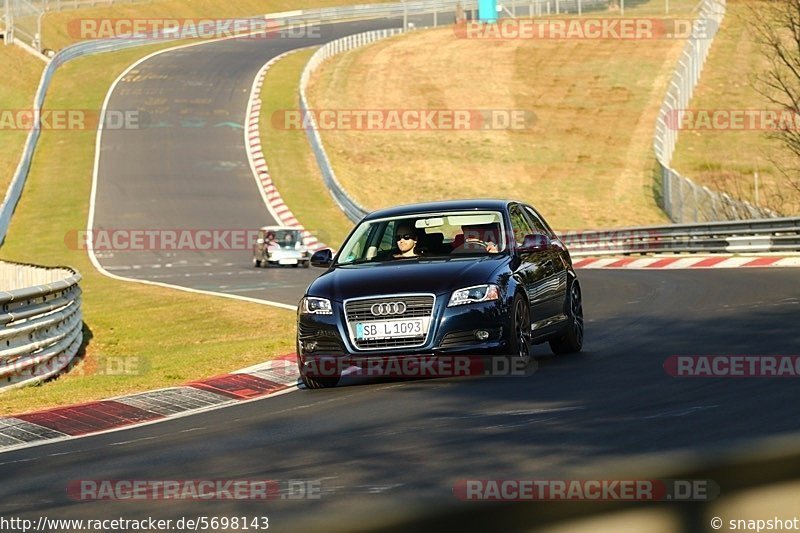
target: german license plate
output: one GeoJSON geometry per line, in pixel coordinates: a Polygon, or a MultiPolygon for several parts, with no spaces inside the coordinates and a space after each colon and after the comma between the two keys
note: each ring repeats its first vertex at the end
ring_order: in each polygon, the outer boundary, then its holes
{"type": "Polygon", "coordinates": [[[298,259],[280,259],[279,262],[280,265],[293,265],[298,263],[298,259]]]}
{"type": "Polygon", "coordinates": [[[425,334],[425,328],[424,319],[390,320],[377,322],[361,323],[356,323],[356,338],[362,340],[393,338],[416,336],[421,336],[425,334]]]}

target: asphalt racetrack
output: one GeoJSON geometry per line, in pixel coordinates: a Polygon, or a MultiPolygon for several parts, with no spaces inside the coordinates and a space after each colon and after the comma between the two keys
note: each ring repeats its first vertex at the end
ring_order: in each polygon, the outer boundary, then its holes
{"type": "Polygon", "coordinates": [[[301,390],[277,397],[148,426],[1,454],[0,515],[60,518],[156,517],[174,519],[184,516],[269,516],[271,530],[296,530],[311,521],[343,530],[424,511],[473,508],[486,502],[462,502],[453,497],[452,486],[464,479],[612,479],[620,462],[632,469],[639,459],[662,461],[676,453],[712,460],[719,449],[798,431],[796,379],[677,378],[669,376],[662,367],[668,356],[726,354],[795,355],[800,353],[800,337],[797,333],[800,272],[794,269],[737,269],[709,271],[582,271],[587,325],[584,352],[577,356],[549,357],[545,346],[537,346],[538,370],[528,377],[460,378],[361,382],[319,391],[301,390]],[[322,498],[312,501],[74,501],[65,490],[75,480],[221,479],[319,480],[322,498]]]}
{"type": "MultiPolygon", "coordinates": [[[[281,396],[147,426],[0,454],[0,515],[30,518],[96,518],[269,517],[270,530],[296,530],[312,521],[343,530],[424,511],[480,505],[456,500],[451,489],[459,480],[513,478],[561,479],[614,476],[613,464],[670,457],[676,452],[712,458],[717,450],[799,430],[795,379],[743,379],[673,378],[664,371],[664,360],[673,355],[800,355],[800,270],[778,268],[714,270],[580,270],[587,323],[583,354],[553,358],[545,346],[537,346],[538,368],[531,376],[351,382],[330,390],[292,392],[281,396]],[[71,482],[84,480],[233,479],[318,480],[322,497],[309,501],[76,501],[66,494],[71,482]]],[[[108,130],[103,134],[98,171],[94,229],[251,229],[273,223],[248,166],[241,127],[253,78],[263,64],[280,53],[355,32],[399,26],[398,21],[380,20],[323,26],[320,39],[241,39],[217,42],[161,54],[141,64],[114,89],[108,109],[142,111],[159,126],[135,130],[108,130]]],[[[295,305],[320,269],[254,269],[249,250],[171,252],[152,250],[97,254],[102,267],[117,275],[295,305]]]]}
{"type": "MultiPolygon", "coordinates": [[[[318,45],[349,34],[399,26],[402,21],[382,20],[323,25],[313,36],[285,38],[242,38],[209,43],[160,54],[140,64],[118,83],[109,99],[108,110],[121,113],[136,110],[139,120],[136,128],[104,129],[97,171],[97,186],[93,229],[106,235],[123,234],[129,230],[158,230],[163,233],[181,230],[230,230],[238,234],[276,223],[265,206],[246,157],[243,128],[248,99],[255,74],[271,58],[292,49],[318,45]]],[[[253,269],[251,249],[236,246],[232,238],[214,250],[187,249],[175,250],[149,249],[147,245],[133,249],[98,250],[97,259],[111,274],[295,305],[306,287],[321,271],[310,269],[285,268],[253,269]]],[[[318,238],[326,243],[323,227],[318,238]]]]}

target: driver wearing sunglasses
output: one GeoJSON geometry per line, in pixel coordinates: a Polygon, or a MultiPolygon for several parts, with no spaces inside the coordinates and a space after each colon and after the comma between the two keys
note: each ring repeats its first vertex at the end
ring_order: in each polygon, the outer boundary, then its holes
{"type": "Polygon", "coordinates": [[[418,239],[417,233],[414,227],[406,222],[399,224],[394,233],[395,243],[399,253],[394,254],[393,258],[417,257],[419,253],[416,247],[418,239]]]}

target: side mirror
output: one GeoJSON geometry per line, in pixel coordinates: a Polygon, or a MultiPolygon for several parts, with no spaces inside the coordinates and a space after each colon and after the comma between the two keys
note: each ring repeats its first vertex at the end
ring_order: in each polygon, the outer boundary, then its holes
{"type": "Polygon", "coordinates": [[[310,261],[312,266],[317,267],[327,268],[331,266],[333,258],[332,250],[326,248],[317,251],[311,256],[310,261]]]}
{"type": "Polygon", "coordinates": [[[531,253],[545,251],[549,249],[552,245],[552,242],[548,236],[543,234],[529,234],[524,237],[523,244],[517,249],[521,253],[531,253]]]}

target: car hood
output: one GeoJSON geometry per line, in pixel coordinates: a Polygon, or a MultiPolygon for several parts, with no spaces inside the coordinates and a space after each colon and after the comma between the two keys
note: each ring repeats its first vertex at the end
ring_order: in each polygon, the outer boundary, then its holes
{"type": "Polygon", "coordinates": [[[310,285],[307,294],[313,296],[323,297],[339,301],[350,298],[380,294],[423,292],[439,295],[461,288],[493,281],[492,277],[496,271],[510,260],[506,255],[498,256],[472,257],[420,260],[403,260],[336,267],[322,275],[310,285]]]}

